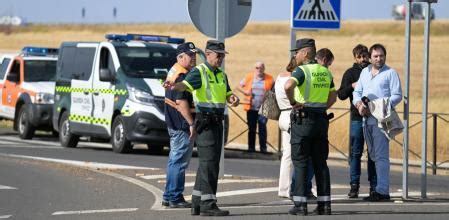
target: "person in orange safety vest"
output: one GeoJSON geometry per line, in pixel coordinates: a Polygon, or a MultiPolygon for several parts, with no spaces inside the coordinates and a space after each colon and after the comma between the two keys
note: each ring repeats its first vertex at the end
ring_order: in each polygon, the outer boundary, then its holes
{"type": "Polygon", "coordinates": [[[243,102],[242,102],[244,109],[247,113],[247,121],[249,129],[248,134],[248,152],[255,152],[255,143],[256,129],[258,125],[260,151],[263,153],[267,153],[267,148],[266,144],[267,138],[267,131],[266,124],[268,119],[263,116],[258,114],[259,109],[261,106],[266,92],[272,89],[273,85],[273,77],[269,74],[265,72],[265,66],[263,62],[259,61],[255,63],[254,70],[247,74],[245,78],[241,80],[240,85],[236,89],[241,92],[244,96],[243,102]]]}

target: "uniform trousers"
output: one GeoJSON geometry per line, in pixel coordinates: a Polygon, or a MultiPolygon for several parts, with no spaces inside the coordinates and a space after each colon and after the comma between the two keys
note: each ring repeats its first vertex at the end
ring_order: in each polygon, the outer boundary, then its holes
{"type": "Polygon", "coordinates": [[[200,210],[207,210],[213,208],[217,201],[216,196],[218,181],[219,167],[223,137],[223,124],[221,121],[209,123],[203,131],[199,133],[196,139],[197,148],[199,161],[199,165],[194,186],[192,193],[192,206],[196,207],[200,206],[200,210]]]}
{"type": "Polygon", "coordinates": [[[307,203],[306,191],[307,171],[307,164],[309,159],[311,157],[315,173],[317,192],[317,202],[330,202],[330,176],[327,161],[329,151],[328,140],[328,132],[329,122],[324,113],[320,114],[310,114],[303,118],[295,120],[292,124],[291,130],[292,160],[296,171],[295,188],[293,198],[295,205],[302,202],[307,203]]]}

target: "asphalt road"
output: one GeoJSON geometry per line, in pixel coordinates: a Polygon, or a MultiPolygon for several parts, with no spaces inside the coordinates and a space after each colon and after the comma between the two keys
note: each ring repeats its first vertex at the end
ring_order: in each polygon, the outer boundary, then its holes
{"type": "MultiPolygon", "coordinates": [[[[30,141],[19,140],[14,133],[6,130],[0,132],[0,219],[161,219],[195,219],[200,217],[190,216],[190,209],[165,209],[159,205],[165,181],[165,169],[167,158],[167,152],[160,155],[152,155],[144,148],[140,148],[129,154],[117,154],[112,152],[108,143],[82,143],[79,148],[69,149],[60,147],[57,139],[50,136],[40,136],[30,141]]],[[[309,216],[304,218],[325,219],[447,219],[449,215],[449,178],[445,176],[429,176],[428,181],[429,198],[425,200],[418,199],[420,187],[420,174],[410,174],[410,191],[411,199],[404,201],[400,199],[402,185],[402,173],[392,168],[390,189],[394,201],[378,203],[366,203],[360,199],[350,200],[345,197],[349,189],[347,163],[340,161],[329,161],[331,173],[333,208],[333,216],[309,216]]],[[[248,154],[240,151],[225,151],[225,175],[220,181],[217,197],[220,206],[231,211],[231,216],[224,218],[231,219],[296,219],[302,217],[290,216],[286,213],[292,205],[291,201],[277,197],[277,183],[279,168],[279,162],[269,155],[248,154]]],[[[194,156],[187,172],[185,194],[188,199],[192,189],[198,162],[194,156]]],[[[365,194],[369,191],[365,173],[362,177],[362,193],[365,194]]],[[[313,210],[315,206],[312,201],[308,210],[313,210]]]]}

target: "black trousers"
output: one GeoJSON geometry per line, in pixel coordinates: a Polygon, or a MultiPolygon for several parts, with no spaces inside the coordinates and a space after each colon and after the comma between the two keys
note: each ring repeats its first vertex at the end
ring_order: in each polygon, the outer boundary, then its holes
{"type": "Polygon", "coordinates": [[[312,160],[315,174],[318,199],[317,197],[318,202],[330,201],[330,175],[326,160],[327,160],[329,151],[328,140],[328,134],[329,120],[323,116],[309,116],[296,121],[291,127],[291,151],[293,164],[297,174],[295,178],[296,183],[294,192],[293,194],[295,202],[306,202],[306,190],[307,162],[310,156],[312,160]]]}
{"type": "Polygon", "coordinates": [[[217,203],[216,196],[218,181],[219,167],[223,137],[223,123],[221,121],[209,123],[208,125],[202,132],[198,134],[196,140],[199,162],[194,188],[192,194],[192,206],[200,206],[200,210],[207,210],[217,203]]]}

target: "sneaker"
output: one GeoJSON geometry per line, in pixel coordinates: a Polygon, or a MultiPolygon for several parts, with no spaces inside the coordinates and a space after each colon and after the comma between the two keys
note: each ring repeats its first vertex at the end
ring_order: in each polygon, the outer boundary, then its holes
{"type": "Polygon", "coordinates": [[[188,202],[184,201],[174,202],[170,201],[169,203],[169,207],[172,208],[191,208],[192,206],[192,204],[188,202]]]}
{"type": "Polygon", "coordinates": [[[162,200],[162,204],[161,202],[162,206],[167,207],[169,206],[169,202],[165,200],[162,200]]]}
{"type": "Polygon", "coordinates": [[[374,192],[370,194],[371,195],[362,199],[365,201],[372,202],[389,201],[390,199],[390,197],[387,193],[386,195],[378,193],[379,192],[374,191],[374,192]]]}
{"type": "Polygon", "coordinates": [[[225,210],[220,210],[216,204],[213,204],[212,207],[206,210],[200,210],[200,215],[203,216],[225,216],[229,215],[229,211],[225,210]]]}
{"type": "Polygon", "coordinates": [[[289,210],[289,214],[292,215],[301,215],[305,216],[308,215],[307,204],[308,203],[302,203],[298,205],[296,205],[289,210]]]}
{"type": "Polygon", "coordinates": [[[359,184],[351,184],[351,188],[349,194],[348,192],[348,197],[351,198],[358,198],[359,190],[359,184]]]}

